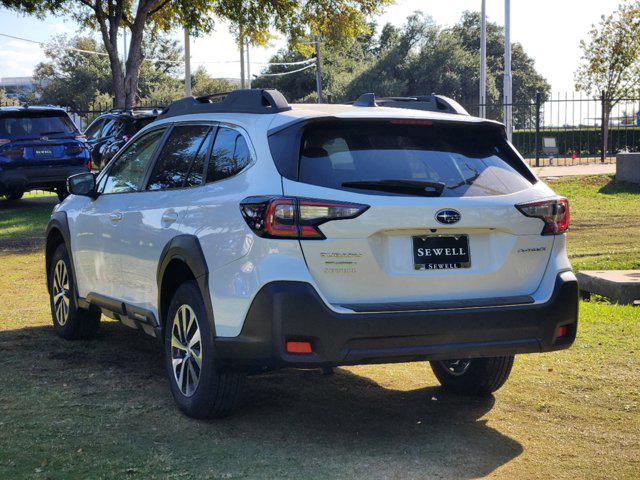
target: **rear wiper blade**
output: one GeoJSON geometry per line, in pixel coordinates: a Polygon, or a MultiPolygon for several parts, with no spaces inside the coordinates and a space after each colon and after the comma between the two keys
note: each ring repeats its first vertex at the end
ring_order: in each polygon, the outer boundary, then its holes
{"type": "Polygon", "coordinates": [[[348,188],[366,189],[370,190],[385,191],[393,193],[404,193],[421,196],[426,196],[433,197],[440,196],[445,188],[445,184],[441,182],[435,182],[412,180],[390,180],[366,181],[356,181],[342,182],[342,186],[348,188]]]}
{"type": "Polygon", "coordinates": [[[465,185],[472,185],[474,181],[478,179],[480,175],[481,174],[477,173],[472,176],[468,178],[463,179],[462,181],[456,184],[449,186],[445,187],[448,189],[455,189],[461,187],[465,185]]]}

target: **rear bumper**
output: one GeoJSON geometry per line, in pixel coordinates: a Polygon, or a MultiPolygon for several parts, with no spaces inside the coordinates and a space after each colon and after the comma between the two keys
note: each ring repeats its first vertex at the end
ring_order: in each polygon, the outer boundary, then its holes
{"type": "Polygon", "coordinates": [[[68,177],[75,174],[80,173],[87,172],[87,168],[83,163],[82,165],[64,166],[49,166],[21,167],[4,170],[0,170],[0,194],[6,193],[18,190],[26,190],[38,188],[52,188],[64,186],[68,177]]]}
{"type": "Polygon", "coordinates": [[[552,296],[547,303],[475,308],[455,308],[419,311],[352,314],[337,313],[328,308],[311,285],[303,282],[280,281],[267,284],[258,292],[248,312],[241,334],[237,337],[217,337],[216,344],[219,360],[225,365],[275,368],[284,367],[312,367],[497,356],[550,351],[568,348],[575,340],[578,312],[578,289],[576,279],[572,272],[563,272],[557,276],[552,296]],[[310,354],[290,354],[285,351],[285,341],[310,341],[314,351],[310,354]],[[557,327],[568,325],[568,333],[559,339],[554,338],[557,327]]]}

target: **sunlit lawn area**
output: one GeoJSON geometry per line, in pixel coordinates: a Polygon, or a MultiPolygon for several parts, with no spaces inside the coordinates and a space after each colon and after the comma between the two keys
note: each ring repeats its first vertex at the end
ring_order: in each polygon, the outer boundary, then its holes
{"type": "MultiPolygon", "coordinates": [[[[55,201],[44,198],[29,198],[11,205],[0,200],[0,479],[146,478],[298,478],[426,478],[468,479],[483,477],[510,479],[640,479],[640,307],[623,307],[598,302],[582,303],[578,338],[574,347],[567,351],[518,357],[510,380],[491,400],[471,400],[443,393],[425,363],[342,368],[330,377],[315,371],[286,371],[248,378],[242,405],[233,417],[220,421],[198,422],[178,414],[165,381],[160,348],[151,340],[115,322],[105,321],[98,339],[88,342],[64,342],[53,334],[44,282],[42,238],[45,223],[55,201]]],[[[640,190],[611,183],[609,176],[557,180],[552,186],[571,199],[572,226],[567,245],[576,268],[640,268],[640,190]]]]}

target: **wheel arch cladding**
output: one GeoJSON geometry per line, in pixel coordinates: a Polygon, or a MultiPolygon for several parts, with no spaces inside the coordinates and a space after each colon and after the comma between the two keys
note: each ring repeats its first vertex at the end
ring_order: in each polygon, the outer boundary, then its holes
{"type": "Polygon", "coordinates": [[[204,301],[206,311],[210,324],[212,333],[215,337],[215,325],[209,289],[209,273],[205,258],[199,240],[195,235],[177,235],[165,245],[160,257],[157,273],[158,295],[158,313],[160,326],[164,331],[164,326],[167,320],[167,315],[173,294],[180,284],[189,280],[195,280],[199,288],[204,301]]]}
{"type": "Polygon", "coordinates": [[[69,257],[71,264],[72,274],[74,282],[76,278],[69,241],[69,230],[66,212],[62,211],[58,211],[53,213],[46,229],[45,258],[45,268],[47,284],[47,290],[50,286],[50,271],[52,258],[57,248],[62,244],[66,244],[69,257]]]}

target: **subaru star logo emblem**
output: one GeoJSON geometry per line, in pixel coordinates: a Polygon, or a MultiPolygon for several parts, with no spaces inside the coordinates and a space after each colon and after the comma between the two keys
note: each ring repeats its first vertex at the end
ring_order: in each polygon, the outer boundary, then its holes
{"type": "Polygon", "coordinates": [[[440,223],[449,225],[456,223],[461,219],[461,215],[458,211],[451,209],[444,209],[438,211],[435,216],[436,220],[440,223]]]}

